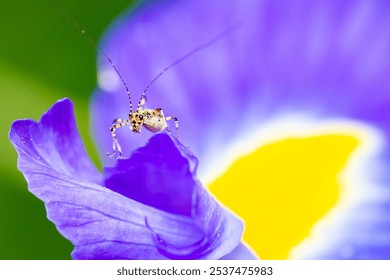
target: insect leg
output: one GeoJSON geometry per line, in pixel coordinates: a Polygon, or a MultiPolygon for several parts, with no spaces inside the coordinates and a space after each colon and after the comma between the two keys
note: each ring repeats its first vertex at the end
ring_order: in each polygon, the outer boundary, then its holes
{"type": "MultiPolygon", "coordinates": [[[[176,131],[177,135],[177,138],[180,139],[179,129],[179,125],[177,117],[173,116],[169,116],[165,118],[167,121],[174,120],[175,124],[176,131]]],[[[170,131],[168,127],[167,129],[169,131],[170,131]]]]}
{"type": "Polygon", "coordinates": [[[113,141],[112,151],[111,153],[107,153],[107,157],[108,156],[112,158],[115,154],[117,150],[118,152],[118,156],[115,158],[120,158],[122,157],[122,153],[121,146],[120,146],[115,133],[115,130],[119,128],[130,124],[130,120],[115,119],[113,122],[111,127],[110,128],[111,133],[113,141]]]}

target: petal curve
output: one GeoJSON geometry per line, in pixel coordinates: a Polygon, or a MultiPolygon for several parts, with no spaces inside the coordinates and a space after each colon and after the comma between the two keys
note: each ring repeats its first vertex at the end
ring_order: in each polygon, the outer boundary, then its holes
{"type": "MultiPolygon", "coordinates": [[[[204,190],[199,181],[195,181],[194,192],[195,193],[193,210],[191,216],[174,214],[146,205],[115,192],[102,185],[102,175],[98,173],[86,155],[75,125],[73,106],[70,100],[64,99],[57,102],[41,119],[38,123],[32,120],[15,121],[11,128],[10,138],[18,153],[18,166],[26,178],[30,191],[45,203],[49,219],[55,224],[60,233],[74,244],[75,248],[71,256],[76,259],[190,259],[194,258],[205,259],[218,259],[234,250],[240,242],[242,231],[242,222],[222,207],[204,190]],[[200,247],[196,245],[200,240],[206,240],[200,247]]],[[[192,164],[186,164],[190,171],[196,170],[192,164]]],[[[166,135],[158,136],[150,142],[157,141],[159,137],[170,137],[166,135]]],[[[137,152],[142,154],[142,150],[137,152]]]]}

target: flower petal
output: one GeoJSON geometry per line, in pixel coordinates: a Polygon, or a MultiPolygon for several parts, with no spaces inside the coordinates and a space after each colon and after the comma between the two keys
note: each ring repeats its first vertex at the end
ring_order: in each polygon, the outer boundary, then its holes
{"type": "Polygon", "coordinates": [[[191,206],[194,190],[197,183],[196,178],[193,177],[196,171],[197,159],[177,141],[176,147],[169,135],[159,134],[149,140],[148,146],[140,148],[133,152],[129,160],[119,160],[116,166],[111,168],[105,168],[105,186],[116,192],[140,202],[168,212],[190,216],[192,212],[191,206]]]}
{"type": "MultiPolygon", "coordinates": [[[[183,143],[193,151],[202,162],[217,154],[230,138],[232,129],[237,132],[242,102],[240,98],[234,97],[236,92],[246,93],[246,87],[241,87],[241,83],[237,84],[234,75],[243,70],[236,67],[231,68],[230,64],[234,65],[237,55],[241,56],[245,52],[240,45],[231,43],[242,40],[246,33],[245,23],[242,28],[233,31],[219,41],[172,68],[151,87],[147,94],[147,105],[151,108],[161,107],[166,115],[174,115],[178,117],[183,143]],[[216,75],[211,77],[210,70],[216,75]]],[[[131,91],[133,103],[137,104],[138,98],[147,85],[161,70],[180,57],[246,18],[248,12],[247,5],[233,1],[226,4],[226,1],[156,1],[152,4],[140,6],[133,14],[124,16],[105,38],[104,50],[108,54],[124,77],[131,91]],[[174,14],[182,14],[179,18],[174,14]],[[221,10],[220,3],[224,6],[221,10]]],[[[103,86],[97,89],[91,102],[93,127],[102,152],[107,152],[112,144],[108,127],[114,118],[127,116],[129,107],[126,93],[113,75],[110,80],[113,86],[108,88],[103,86]]],[[[126,157],[149,137],[148,133],[135,136],[124,131],[118,131],[118,137],[126,157]]],[[[99,68],[99,76],[113,68],[103,59],[99,68]]],[[[207,166],[201,164],[199,172],[203,174],[207,166]]],[[[113,164],[109,159],[103,158],[109,164],[113,164]]]]}
{"type": "Polygon", "coordinates": [[[35,173],[45,173],[49,168],[70,177],[83,179],[96,183],[102,182],[102,177],[88,157],[77,131],[76,123],[73,117],[73,105],[69,99],[62,99],[55,104],[41,119],[39,124],[32,120],[18,120],[13,123],[10,133],[10,139],[19,155],[24,155],[18,162],[18,168],[24,172],[35,173]]]}
{"type": "MultiPolygon", "coordinates": [[[[149,82],[163,69],[184,54],[241,20],[245,20],[243,26],[220,41],[171,69],[148,90],[148,101],[150,107],[162,107],[166,113],[175,115],[179,118],[183,142],[190,147],[203,164],[200,168],[200,174],[207,173],[207,164],[213,161],[238,139],[252,134],[277,114],[306,112],[308,116],[333,118],[338,117],[350,118],[370,122],[389,134],[386,124],[390,121],[390,113],[386,109],[390,102],[387,92],[390,85],[386,75],[390,69],[388,48],[390,37],[386,32],[390,22],[386,19],[375,21],[376,15],[382,13],[384,1],[373,4],[358,4],[354,1],[344,1],[342,5],[337,1],[330,1],[326,4],[304,0],[300,6],[293,2],[256,1],[228,1],[214,0],[210,1],[157,1],[151,5],[144,5],[119,19],[103,40],[103,48],[114,62],[130,87],[133,99],[139,96],[149,82]]],[[[126,116],[128,112],[127,95],[119,83],[114,83],[118,86],[108,89],[104,87],[98,88],[92,101],[93,126],[103,155],[112,146],[108,126],[114,118],[126,116]]],[[[120,136],[126,154],[144,142],[143,136],[137,137],[125,133],[120,136]]],[[[111,68],[104,59],[98,70],[99,74],[111,68]]]]}
{"type": "MultiPolygon", "coordinates": [[[[366,185],[361,202],[346,215],[337,214],[345,219],[324,236],[336,238],[323,242],[334,246],[323,246],[312,254],[307,251],[301,258],[390,258],[389,250],[379,250],[375,243],[386,238],[375,239],[371,236],[388,236],[389,230],[384,228],[387,219],[377,219],[373,216],[364,221],[360,220],[356,209],[369,209],[368,213],[374,213],[377,206],[388,214],[389,187],[390,115],[390,83],[388,77],[390,69],[389,1],[312,1],[308,0],[300,1],[230,1],[216,0],[208,1],[196,0],[190,1],[160,1],[151,5],[146,5],[121,18],[106,36],[102,47],[115,63],[134,93],[140,93],[159,71],[181,56],[238,20],[245,19],[244,26],[216,44],[171,69],[150,88],[148,98],[151,107],[160,107],[179,118],[183,143],[191,147],[201,162],[199,173],[201,178],[207,177],[215,166],[227,166],[225,155],[236,142],[244,143],[264,127],[276,125],[273,120],[296,114],[306,119],[324,122],[328,120],[341,119],[360,122],[380,132],[384,139],[381,153],[370,166],[375,166],[375,172],[363,170],[364,175],[372,181],[366,185]],[[361,233],[357,238],[355,232],[361,233]]],[[[94,119],[94,128],[103,153],[109,149],[111,142],[107,127],[113,118],[127,115],[126,96],[118,82],[116,87],[101,87],[97,89],[92,104],[94,119]]],[[[125,154],[143,142],[142,138],[127,134],[120,134],[125,154]]],[[[99,69],[99,74],[110,68],[104,61],[99,69]]],[[[360,187],[356,184],[349,187],[356,190],[360,187]]],[[[382,241],[383,248],[387,248],[388,243],[382,241]]],[[[315,248],[317,240],[309,248],[315,248]]]]}
{"type": "MultiPolygon", "coordinates": [[[[198,181],[194,181],[193,216],[174,214],[146,205],[115,192],[101,185],[102,176],[96,171],[86,155],[75,125],[72,104],[67,98],[56,103],[41,119],[38,123],[32,120],[15,121],[11,128],[10,138],[19,155],[19,168],[24,174],[28,183],[29,190],[45,203],[49,219],[54,223],[63,236],[70,240],[75,246],[72,257],[78,259],[191,259],[195,258],[208,259],[220,258],[234,250],[240,242],[242,231],[241,221],[218,205],[214,199],[203,189],[198,181]]],[[[154,150],[154,143],[158,146],[161,139],[167,143],[168,135],[158,135],[151,142],[151,147],[147,146],[135,152],[134,161],[145,155],[149,160],[143,162],[148,168],[169,163],[171,159],[161,158],[156,162],[159,153],[154,150]]],[[[178,165],[171,167],[181,170],[187,168],[189,176],[195,178],[194,173],[197,169],[183,158],[182,160],[177,159],[178,165]]],[[[154,179],[159,173],[149,175],[154,179]]],[[[171,149],[175,146],[171,140],[171,149]]],[[[173,153],[180,153],[178,149],[173,153]]]]}
{"type": "Polygon", "coordinates": [[[197,160],[179,141],[172,139],[165,133],[155,135],[150,139],[147,145],[134,151],[129,159],[118,161],[116,166],[112,168],[105,168],[106,187],[129,198],[161,210],[190,217],[199,236],[190,242],[179,241],[177,235],[173,238],[159,232],[149,221],[150,217],[145,214],[145,224],[152,234],[161,253],[169,258],[180,259],[198,259],[210,254],[216,254],[212,251],[219,246],[227,246],[233,251],[232,243],[239,244],[243,227],[241,222],[227,211],[220,207],[204,188],[196,177],[197,160]]]}

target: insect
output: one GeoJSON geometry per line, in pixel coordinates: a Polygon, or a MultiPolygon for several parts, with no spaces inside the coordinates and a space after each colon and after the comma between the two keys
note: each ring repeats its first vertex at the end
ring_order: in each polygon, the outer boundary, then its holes
{"type": "Polygon", "coordinates": [[[152,132],[157,133],[166,130],[171,133],[167,121],[174,121],[178,139],[180,138],[179,131],[179,126],[178,119],[174,116],[165,116],[162,108],[158,108],[154,109],[144,108],[146,101],[146,94],[150,86],[156,81],[168,70],[174,66],[185,60],[197,52],[212,45],[242,25],[241,22],[235,24],[218,34],[205,43],[198,46],[162,70],[147,86],[143,92],[135,111],[133,109],[130,92],[126,83],[119,71],[110,58],[89,36],[78,24],[78,23],[67,14],[60,10],[61,14],[71,22],[72,22],[75,27],[82,32],[91,45],[95,47],[98,51],[110,64],[115,71],[116,75],[120,78],[122,84],[128,96],[129,106],[129,112],[127,120],[118,118],[113,120],[110,130],[112,138],[112,151],[107,153],[107,156],[118,159],[122,157],[123,153],[115,132],[118,129],[125,126],[129,126],[131,131],[135,133],[140,133],[143,126],[144,128],[152,132]]]}
{"type": "Polygon", "coordinates": [[[179,128],[178,119],[174,116],[165,117],[162,108],[153,109],[143,108],[146,102],[146,93],[150,86],[166,71],[175,64],[179,63],[181,61],[177,61],[164,69],[157,77],[150,82],[143,92],[135,111],[133,111],[130,92],[127,85],[122,76],[112,61],[100,48],[96,46],[99,52],[106,58],[113,68],[120,79],[127,93],[130,107],[128,119],[114,119],[110,128],[113,142],[112,147],[112,151],[106,155],[110,157],[122,158],[122,150],[115,133],[116,129],[120,128],[124,126],[129,126],[131,131],[135,133],[140,133],[143,126],[148,130],[154,133],[160,132],[164,130],[171,132],[168,126],[167,121],[173,120],[175,123],[177,137],[180,138],[179,133],[179,128]]]}
{"type": "Polygon", "coordinates": [[[160,132],[164,130],[171,132],[168,126],[167,121],[173,120],[175,124],[176,132],[178,139],[180,138],[179,131],[179,123],[177,117],[173,116],[165,116],[162,108],[158,108],[154,109],[144,108],[146,101],[146,93],[150,86],[164,74],[167,70],[183,61],[191,56],[195,53],[215,43],[242,24],[236,24],[236,25],[220,33],[207,42],[197,47],[162,70],[148,85],[143,92],[135,111],[132,108],[132,102],[130,92],[127,85],[122,76],[112,61],[100,48],[96,46],[98,50],[107,60],[113,68],[120,79],[126,92],[127,92],[130,108],[128,119],[114,119],[110,128],[109,127],[112,137],[112,151],[106,154],[110,157],[122,158],[123,152],[116,136],[115,131],[120,128],[125,126],[129,126],[131,131],[135,133],[140,133],[142,127],[154,133],[160,132]]]}
{"type": "Polygon", "coordinates": [[[143,125],[147,130],[155,133],[163,131],[165,129],[170,132],[167,121],[174,120],[177,134],[178,139],[179,137],[179,127],[178,120],[175,116],[171,116],[165,117],[162,108],[152,109],[147,108],[143,108],[146,99],[142,97],[137,108],[134,112],[130,110],[127,120],[119,119],[114,119],[114,120],[110,129],[113,141],[112,152],[106,154],[107,156],[114,157],[117,151],[119,155],[115,158],[122,158],[122,152],[121,147],[116,137],[115,130],[121,127],[126,126],[130,126],[130,129],[135,133],[140,133],[143,125]]]}

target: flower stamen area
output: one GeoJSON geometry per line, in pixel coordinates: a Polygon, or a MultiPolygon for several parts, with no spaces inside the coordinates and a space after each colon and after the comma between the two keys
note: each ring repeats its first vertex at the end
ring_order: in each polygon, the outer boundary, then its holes
{"type": "Polygon", "coordinates": [[[286,259],[291,257],[291,250],[312,234],[313,226],[329,214],[330,210],[334,208],[347,198],[353,197],[346,193],[346,185],[349,181],[345,179],[346,171],[352,165],[352,161],[357,159],[355,155],[367,144],[375,145],[374,141],[367,141],[361,137],[361,129],[358,133],[333,133],[288,137],[263,145],[253,152],[235,161],[223,175],[210,184],[209,189],[220,201],[243,219],[246,225],[243,238],[255,251],[263,259],[286,259]]]}

